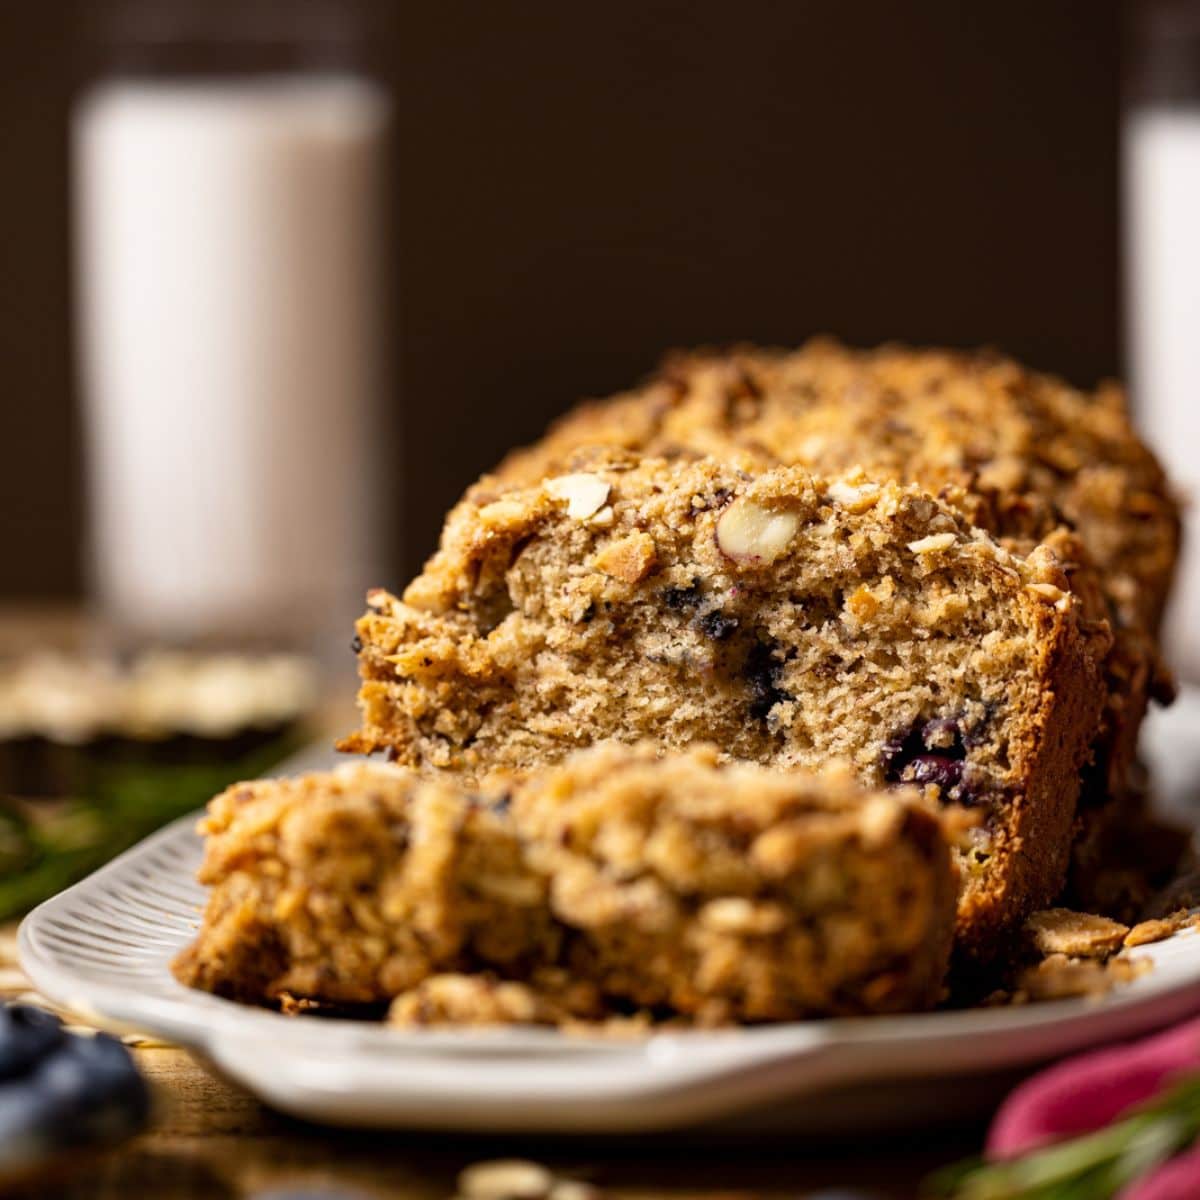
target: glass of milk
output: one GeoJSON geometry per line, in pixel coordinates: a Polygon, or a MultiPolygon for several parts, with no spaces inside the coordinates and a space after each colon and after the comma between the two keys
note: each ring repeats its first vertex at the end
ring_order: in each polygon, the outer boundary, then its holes
{"type": "Polygon", "coordinates": [[[291,2],[264,6],[165,5],[158,1],[127,11],[118,38],[132,63],[104,73],[78,98],[73,117],[73,168],[79,345],[89,478],[91,577],[101,614],[122,633],[168,641],[269,639],[326,653],[343,646],[366,589],[380,582],[395,548],[383,484],[388,423],[385,306],[389,252],[383,197],[390,104],[383,88],[346,62],[344,25],[331,38],[328,17],[344,20],[350,9],[291,2]]]}
{"type": "Polygon", "coordinates": [[[1167,657],[1182,677],[1200,682],[1200,423],[1200,1],[1147,2],[1133,6],[1123,140],[1126,307],[1133,400],[1138,421],[1190,506],[1185,519],[1185,550],[1166,630],[1167,657]]]}

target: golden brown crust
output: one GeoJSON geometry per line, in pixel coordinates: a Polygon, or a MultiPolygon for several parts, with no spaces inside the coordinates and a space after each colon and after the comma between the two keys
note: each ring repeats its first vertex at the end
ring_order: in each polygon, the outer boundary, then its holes
{"type": "Polygon", "coordinates": [[[745,764],[722,764],[714,746],[659,758],[656,747],[607,744],[532,776],[513,793],[513,813],[533,869],[548,879],[554,915],[581,935],[569,941],[569,974],[598,982],[603,992],[648,1008],[685,1013],[704,1023],[785,1019],[803,1014],[897,1012],[930,1007],[940,996],[952,939],[956,881],[937,816],[910,792],[865,793],[846,769],[784,774],[745,764]]]}
{"type": "Polygon", "coordinates": [[[976,519],[1000,536],[1044,538],[1064,520],[1078,529],[1124,622],[1156,630],[1173,574],[1180,538],[1179,510],[1161,467],[1133,430],[1121,387],[1111,382],[1088,394],[1051,375],[1032,371],[994,352],[959,352],[888,345],[857,352],[823,337],[793,352],[750,347],[671,354],[654,380],[641,390],[580,406],[559,420],[539,443],[508,455],[496,473],[507,482],[531,482],[562,469],[575,450],[590,445],[617,445],[641,453],[719,455],[747,450],[779,463],[805,465],[828,474],[855,466],[935,490],[947,485],[964,487],[978,499],[976,519]]]}
{"type": "Polygon", "coordinates": [[[200,878],[213,887],[198,939],[174,964],[184,983],[250,1002],[392,1003],[392,1020],[406,1024],[527,1022],[548,1024],[601,1019],[635,1006],[708,1024],[928,1007],[939,999],[952,933],[956,881],[938,819],[912,792],[865,793],[847,774],[786,775],[744,765],[723,767],[710,747],[663,759],[649,747],[601,746],[489,799],[397,769],[363,767],[339,773],[238,785],[215,799],[202,828],[209,838],[200,878]]]}
{"type": "Polygon", "coordinates": [[[1100,701],[1097,666],[1086,637],[1079,627],[1054,622],[1043,606],[1032,615],[1042,627],[1042,678],[1046,681],[1031,719],[1020,727],[1017,734],[1018,755],[1027,763],[1027,790],[1013,802],[1012,817],[1003,834],[1004,843],[999,854],[1008,864],[988,870],[986,888],[964,891],[959,913],[960,949],[983,958],[1026,914],[1049,905],[1061,892],[1069,865],[1081,771],[1090,750],[1090,741],[1079,739],[1079,731],[1095,727],[1100,701]]]}
{"type": "Polygon", "coordinates": [[[449,971],[483,959],[515,971],[556,937],[544,905],[544,891],[524,868],[516,840],[498,815],[444,783],[421,779],[398,768],[363,766],[327,774],[236,784],[214,799],[199,829],[206,837],[205,858],[197,878],[212,887],[198,940],[175,961],[175,975],[190,985],[236,999],[261,1002],[291,996],[345,1004],[378,1004],[438,971],[449,971]]]}

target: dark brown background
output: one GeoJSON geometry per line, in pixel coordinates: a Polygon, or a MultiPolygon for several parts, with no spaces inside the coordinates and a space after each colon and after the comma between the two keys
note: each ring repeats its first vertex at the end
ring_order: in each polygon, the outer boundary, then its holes
{"type": "MultiPolygon", "coordinates": [[[[394,458],[403,478],[405,553],[396,550],[396,580],[431,548],[440,514],[472,476],[580,394],[613,390],[640,376],[669,345],[737,339],[790,343],[822,329],[859,343],[891,338],[959,344],[992,343],[1084,383],[1119,369],[1117,239],[1118,8],[1115,0],[995,2],[860,0],[610,0],[606,3],[454,0],[437,4],[372,5],[380,24],[373,51],[396,92],[397,341],[402,437],[394,458]]],[[[19,1],[0,9],[0,142],[5,150],[0,262],[0,447],[0,596],[67,597],[80,591],[79,546],[84,519],[69,324],[65,118],[77,74],[80,9],[64,0],[19,1]]]]}

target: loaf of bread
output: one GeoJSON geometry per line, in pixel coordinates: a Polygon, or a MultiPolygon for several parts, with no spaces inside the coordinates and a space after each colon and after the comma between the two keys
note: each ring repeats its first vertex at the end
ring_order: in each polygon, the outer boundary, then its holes
{"type": "Polygon", "coordinates": [[[949,488],[943,497],[856,471],[827,480],[800,468],[771,468],[753,459],[667,460],[597,450],[583,469],[523,487],[485,478],[449,516],[440,549],[401,599],[377,590],[359,624],[362,727],[341,744],[350,751],[385,750],[402,765],[456,772],[467,780],[542,767],[600,740],[653,741],[670,750],[712,740],[726,756],[786,771],[846,760],[867,787],[916,783],[936,802],[971,806],[981,822],[966,853],[957,928],[963,948],[987,954],[1006,930],[1052,900],[1062,886],[1080,780],[1105,697],[1101,668],[1111,641],[1106,623],[1089,621],[1067,575],[1069,537],[1015,554],[970,521],[971,498],[949,488]]]}

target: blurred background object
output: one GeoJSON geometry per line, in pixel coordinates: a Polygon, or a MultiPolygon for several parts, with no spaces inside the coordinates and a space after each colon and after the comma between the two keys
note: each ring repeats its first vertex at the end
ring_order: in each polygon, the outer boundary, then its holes
{"type": "Polygon", "coordinates": [[[296,655],[150,650],[119,659],[108,653],[52,648],[48,638],[41,649],[0,659],[0,922],[17,915],[97,867],[170,820],[193,811],[231,782],[260,775],[301,747],[313,735],[318,707],[318,678],[310,660],[296,655]]]}
{"type": "MultiPolygon", "coordinates": [[[[78,382],[87,518],[71,551],[85,562],[82,602],[61,622],[9,613],[0,663],[0,920],[25,910],[176,816],[192,811],[231,781],[263,773],[315,735],[319,697],[336,661],[348,692],[351,670],[345,642],[366,585],[386,570],[396,506],[386,499],[388,235],[384,196],[391,103],[366,67],[369,15],[345,0],[123,1],[75,9],[66,49],[73,86],[71,175],[78,382]]],[[[36,459],[39,437],[34,429],[10,460],[36,459]]],[[[64,150],[67,121],[40,131],[64,150]]]]}
{"type": "MultiPolygon", "coordinates": [[[[1200,262],[1200,2],[1196,0],[1147,0],[1131,7],[1126,109],[1123,124],[1126,259],[1128,294],[1126,310],[1131,354],[1131,380],[1140,424],[1178,486],[1194,506],[1200,495],[1200,262]]],[[[1187,541],[1165,634],[1168,660],[1184,677],[1200,681],[1200,549],[1193,534],[1187,541]]]]}
{"type": "MultiPolygon", "coordinates": [[[[388,163],[396,237],[387,253],[400,308],[389,339],[397,364],[389,395],[396,428],[378,433],[404,513],[403,527],[376,538],[387,570],[369,583],[399,586],[432,548],[445,510],[471,478],[579,396],[620,389],[648,370],[667,346],[744,338],[793,344],[820,330],[859,344],[894,338],[962,345],[990,343],[1084,384],[1120,369],[1118,252],[1119,6],[1116,0],[893,3],[889,0],[744,0],[617,0],[600,8],[535,0],[493,6],[460,0],[434,5],[364,0],[367,65],[392,95],[395,152],[388,163]]],[[[0,130],[6,149],[5,217],[12,236],[0,240],[5,319],[0,322],[0,443],[13,448],[0,478],[5,553],[0,556],[0,596],[77,598],[83,594],[80,408],[71,375],[67,128],[70,102],[82,83],[79,48],[85,29],[117,10],[116,0],[16,0],[0,7],[0,130]]]]}
{"type": "Polygon", "coordinates": [[[360,607],[364,581],[382,575],[392,511],[383,503],[380,431],[385,419],[384,270],[388,260],[382,195],[389,104],[385,90],[348,66],[361,33],[352,4],[313,0],[240,3],[128,0],[108,13],[100,31],[111,65],[82,95],[75,110],[73,170],[82,398],[85,406],[91,579],[98,615],[125,640],[284,642],[331,659],[360,607]]]}
{"type": "Polygon", "coordinates": [[[64,1028],[57,1017],[37,1007],[0,1001],[0,1186],[6,1195],[58,1195],[65,1175],[89,1169],[96,1152],[128,1139],[147,1124],[153,1106],[150,1091],[126,1047],[106,1033],[90,1034],[64,1028]]]}

